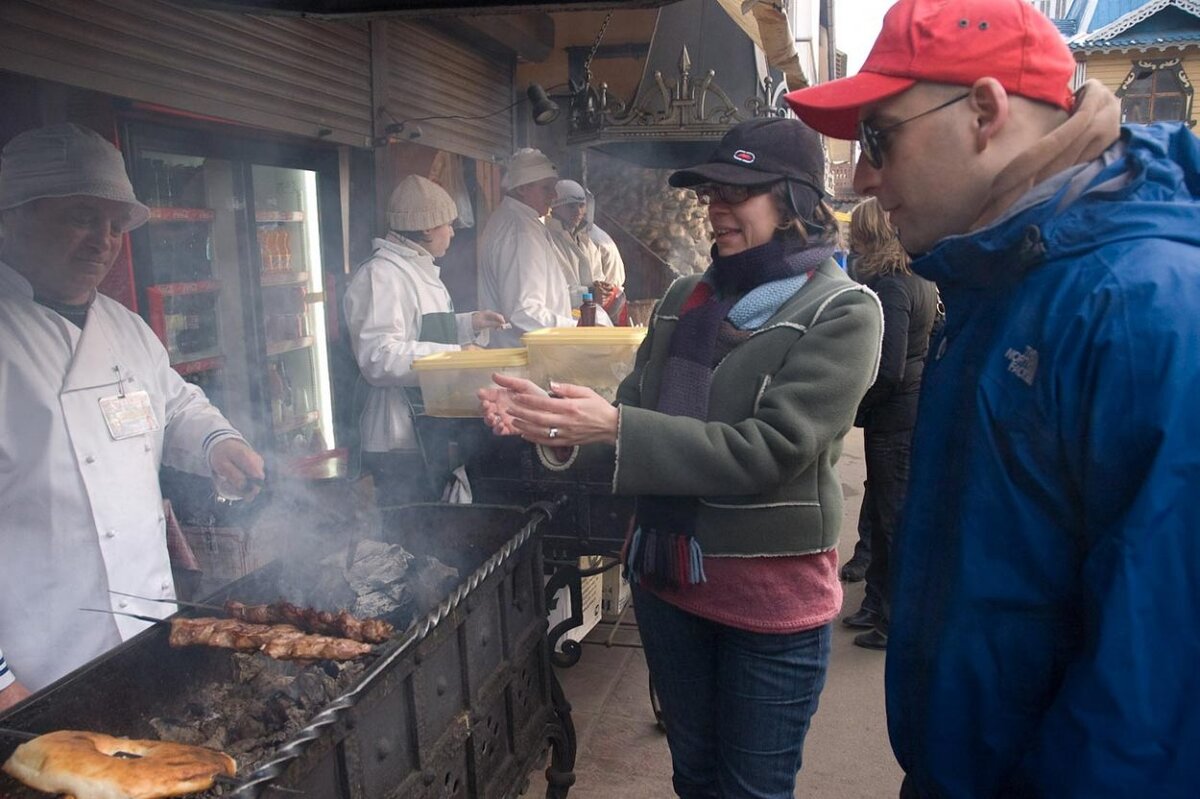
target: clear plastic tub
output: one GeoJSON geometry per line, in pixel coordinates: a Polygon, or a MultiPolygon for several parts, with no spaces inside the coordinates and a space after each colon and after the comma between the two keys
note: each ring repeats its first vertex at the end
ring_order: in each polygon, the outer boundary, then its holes
{"type": "Polygon", "coordinates": [[[412,368],[417,375],[421,390],[426,414],[439,417],[480,417],[480,404],[476,394],[478,389],[493,386],[491,375],[496,372],[519,377],[528,377],[527,354],[524,348],[508,348],[441,352],[414,360],[412,368]]]}
{"type": "Polygon", "coordinates": [[[542,329],[525,334],[521,339],[529,351],[529,378],[542,387],[548,389],[550,381],[570,383],[590,387],[610,401],[614,400],[619,383],[633,370],[636,353],[647,332],[645,327],[564,327],[542,329]]]}

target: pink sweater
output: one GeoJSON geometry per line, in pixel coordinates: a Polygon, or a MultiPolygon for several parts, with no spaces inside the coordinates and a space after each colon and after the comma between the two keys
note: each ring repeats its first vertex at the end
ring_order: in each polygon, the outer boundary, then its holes
{"type": "Polygon", "coordinates": [[[836,617],[842,606],[842,587],[837,575],[838,559],[836,549],[821,553],[798,556],[763,557],[704,557],[705,582],[680,589],[645,587],[663,600],[687,612],[734,628],[763,633],[793,633],[822,626],[836,617]]]}

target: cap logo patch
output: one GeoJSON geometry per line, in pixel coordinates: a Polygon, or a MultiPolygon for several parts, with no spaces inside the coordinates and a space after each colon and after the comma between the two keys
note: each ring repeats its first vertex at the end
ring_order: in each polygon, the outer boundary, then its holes
{"type": "Polygon", "coordinates": [[[755,163],[756,157],[754,153],[744,150],[737,150],[733,155],[734,159],[743,163],[748,164],[755,163]]]}

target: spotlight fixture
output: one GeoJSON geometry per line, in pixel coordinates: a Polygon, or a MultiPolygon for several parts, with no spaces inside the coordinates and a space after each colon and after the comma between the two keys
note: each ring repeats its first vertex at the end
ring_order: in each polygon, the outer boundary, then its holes
{"type": "Polygon", "coordinates": [[[384,129],[385,139],[392,140],[402,139],[413,140],[419,139],[423,133],[419,125],[414,124],[410,125],[408,121],[402,121],[388,125],[384,129]]]}
{"type": "Polygon", "coordinates": [[[531,105],[531,113],[535,124],[540,126],[549,125],[557,119],[560,113],[560,109],[557,103],[550,99],[542,85],[534,83],[527,88],[527,96],[531,105]]]}

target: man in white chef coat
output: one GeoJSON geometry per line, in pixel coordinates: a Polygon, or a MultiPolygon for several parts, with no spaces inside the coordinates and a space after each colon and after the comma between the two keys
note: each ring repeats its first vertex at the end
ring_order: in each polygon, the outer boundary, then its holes
{"type": "Polygon", "coordinates": [[[511,322],[512,329],[493,331],[491,345],[498,347],[518,347],[522,333],[543,328],[575,325],[569,287],[548,230],[543,222],[556,195],[557,170],[547,157],[537,149],[523,148],[510,158],[502,183],[506,196],[487,221],[479,246],[479,307],[495,309],[511,322]]]}
{"type": "Polygon", "coordinates": [[[262,460],[196,386],[186,383],[170,367],[167,351],[139,317],[96,290],[121,251],[125,232],[146,222],[150,211],[135,198],[120,152],[95,132],[73,125],[57,125],[21,133],[0,154],[0,442],[0,705],[1,711],[145,628],[146,623],[123,616],[80,612],[83,606],[162,617],[175,607],[111,594],[110,589],[154,598],[174,598],[158,475],[161,464],[213,477],[225,493],[252,497],[264,476],[262,460]]]}

